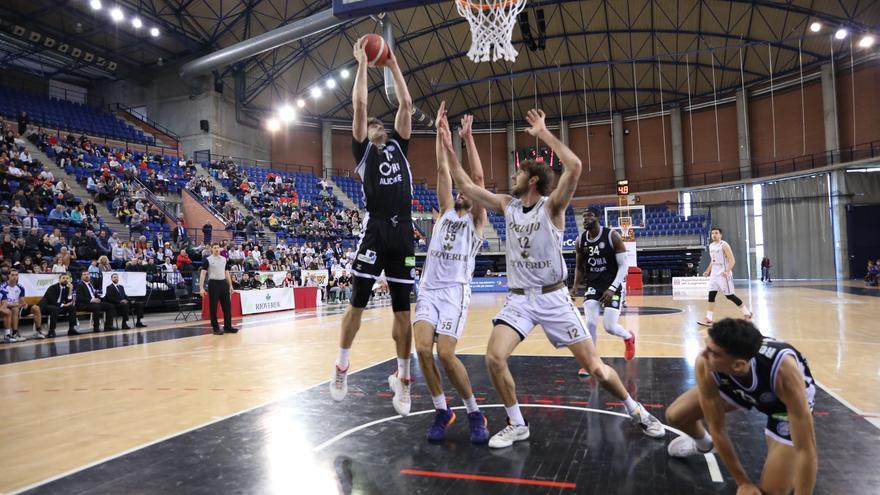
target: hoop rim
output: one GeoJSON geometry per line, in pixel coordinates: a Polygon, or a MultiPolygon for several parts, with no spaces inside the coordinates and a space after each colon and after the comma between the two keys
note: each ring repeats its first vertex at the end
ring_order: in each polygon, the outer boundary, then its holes
{"type": "Polygon", "coordinates": [[[490,3],[476,3],[466,0],[456,0],[457,3],[463,7],[469,8],[475,10],[493,10],[505,7],[514,4],[519,3],[519,0],[504,0],[494,1],[490,3]]]}

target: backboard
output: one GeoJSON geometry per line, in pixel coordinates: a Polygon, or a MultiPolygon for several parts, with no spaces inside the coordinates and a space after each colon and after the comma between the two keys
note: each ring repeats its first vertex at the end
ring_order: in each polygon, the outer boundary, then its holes
{"type": "Polygon", "coordinates": [[[341,18],[366,17],[396,10],[431,4],[440,2],[442,0],[333,0],[333,12],[334,16],[341,18]]]}

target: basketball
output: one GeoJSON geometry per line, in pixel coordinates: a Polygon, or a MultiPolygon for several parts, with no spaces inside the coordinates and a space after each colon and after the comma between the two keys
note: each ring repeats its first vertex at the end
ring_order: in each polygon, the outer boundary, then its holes
{"type": "Polygon", "coordinates": [[[374,33],[370,33],[361,38],[367,58],[369,67],[382,67],[390,55],[390,48],[382,36],[374,33]]]}

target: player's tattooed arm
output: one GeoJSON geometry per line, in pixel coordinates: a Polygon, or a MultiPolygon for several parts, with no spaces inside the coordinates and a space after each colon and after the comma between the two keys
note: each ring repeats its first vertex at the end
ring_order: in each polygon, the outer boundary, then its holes
{"type": "Polygon", "coordinates": [[[696,362],[696,371],[700,405],[704,414],[704,418],[719,456],[736,481],[738,488],[737,493],[753,493],[760,494],[760,492],[751,481],[744,469],[727,434],[725,420],[726,413],[725,404],[704,358],[700,355],[696,362]]]}
{"type": "Polygon", "coordinates": [[[792,439],[794,444],[795,457],[793,462],[795,468],[794,479],[795,483],[794,490],[795,495],[809,494],[813,493],[817,470],[817,455],[815,434],[811,411],[806,396],[805,379],[793,356],[786,356],[783,360],[778,371],[776,381],[776,392],[778,397],[786,406],[789,418],[792,439]]]}

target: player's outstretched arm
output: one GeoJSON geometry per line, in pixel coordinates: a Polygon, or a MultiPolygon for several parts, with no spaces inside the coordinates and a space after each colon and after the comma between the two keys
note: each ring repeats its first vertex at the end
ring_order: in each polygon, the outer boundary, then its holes
{"type": "Polygon", "coordinates": [[[780,366],[776,379],[776,394],[785,405],[788,413],[792,439],[794,444],[795,456],[793,462],[795,470],[794,477],[794,495],[804,495],[813,493],[817,471],[817,455],[815,435],[811,411],[806,396],[805,379],[793,356],[786,356],[780,366]]]}
{"type": "Polygon", "coordinates": [[[455,155],[451,139],[451,133],[447,120],[443,118],[438,129],[452,174],[453,179],[463,194],[471,200],[475,205],[479,204],[485,208],[497,212],[502,213],[512,198],[508,195],[496,194],[476,185],[464,170],[461,164],[455,155]]]}
{"type": "Polygon", "coordinates": [[[389,50],[390,55],[386,63],[392,74],[396,96],[398,101],[398,108],[395,119],[395,130],[401,138],[409,140],[411,136],[411,128],[413,102],[401,70],[393,50],[389,50]]]}
{"type": "Polygon", "coordinates": [[[723,462],[734,478],[738,487],[737,493],[761,494],[759,490],[753,484],[741,464],[726,431],[725,420],[725,402],[721,397],[704,357],[700,356],[696,362],[696,371],[700,405],[704,415],[704,419],[711,435],[716,449],[723,462]]]}
{"type": "Polygon", "coordinates": [[[446,119],[446,114],[445,101],[442,101],[438,111],[435,126],[438,130],[435,145],[435,149],[438,167],[438,177],[437,188],[438,198],[441,214],[454,207],[454,200],[452,196],[452,179],[450,174],[449,163],[445,148],[443,146],[441,136],[439,132],[441,121],[446,119]]]}
{"type": "Polygon", "coordinates": [[[541,110],[531,109],[526,116],[531,127],[526,131],[531,135],[536,137],[550,146],[563,165],[563,171],[556,188],[549,197],[548,205],[553,223],[560,229],[564,229],[564,213],[574,194],[582,169],[581,161],[574,152],[547,129],[545,122],[545,113],[541,110]]]}
{"type": "MultiPolygon", "coordinates": [[[[461,127],[459,133],[465,143],[470,171],[470,176],[475,184],[481,188],[485,188],[484,173],[480,157],[474,140],[472,131],[473,115],[465,115],[461,120],[461,127]]],[[[472,213],[475,227],[478,236],[482,237],[484,228],[487,221],[486,209],[481,205],[475,203],[472,209],[472,213]]]]}
{"type": "Polygon", "coordinates": [[[368,80],[367,71],[368,67],[366,54],[361,40],[357,40],[353,47],[353,53],[354,57],[358,63],[352,93],[353,115],[353,120],[352,131],[353,137],[357,142],[362,143],[367,137],[367,112],[368,90],[367,86],[368,80]]]}

